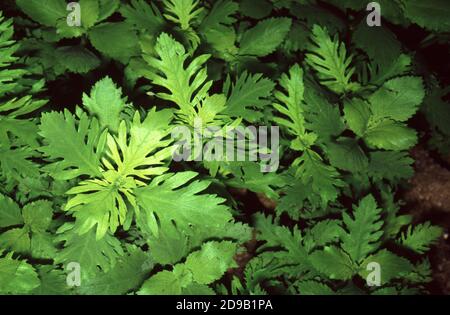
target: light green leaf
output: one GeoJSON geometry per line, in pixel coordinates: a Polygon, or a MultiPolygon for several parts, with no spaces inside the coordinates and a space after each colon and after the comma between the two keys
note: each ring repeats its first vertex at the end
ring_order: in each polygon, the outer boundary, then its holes
{"type": "Polygon", "coordinates": [[[77,229],[69,224],[64,224],[57,232],[59,234],[55,240],[64,242],[64,248],[58,251],[54,259],[57,264],[62,263],[66,265],[72,262],[76,262],[80,264],[82,279],[87,279],[98,271],[99,266],[103,272],[109,271],[115,264],[119,257],[123,255],[123,251],[119,240],[107,233],[102,239],[97,240],[94,228],[82,235],[79,235],[77,229]]]}
{"type": "Polygon", "coordinates": [[[120,123],[121,113],[126,107],[125,98],[122,98],[122,90],[115,85],[111,78],[106,77],[97,82],[91,90],[90,95],[83,94],[83,105],[88,109],[90,113],[98,118],[102,127],[107,127],[113,132],[117,132],[120,123]]]}
{"type": "Polygon", "coordinates": [[[163,15],[169,20],[179,24],[182,30],[187,30],[200,15],[204,9],[202,7],[198,7],[199,3],[199,0],[168,0],[164,2],[165,8],[168,13],[163,15]]]}
{"type": "Polygon", "coordinates": [[[10,198],[1,194],[0,195],[0,228],[16,225],[19,225],[23,223],[23,220],[19,206],[10,198]]]}
{"type": "Polygon", "coordinates": [[[0,293],[5,294],[24,294],[28,293],[40,285],[38,275],[32,265],[23,260],[13,259],[11,253],[5,257],[0,259],[0,293]]]}
{"type": "Polygon", "coordinates": [[[237,267],[237,265],[233,258],[236,252],[236,244],[228,241],[221,242],[209,242],[203,245],[200,251],[190,254],[185,263],[185,267],[191,271],[194,281],[200,284],[209,284],[221,278],[224,273],[230,268],[237,267]]]}
{"type": "Polygon", "coordinates": [[[31,231],[36,233],[43,232],[48,228],[52,219],[53,212],[52,205],[53,204],[49,201],[41,200],[27,204],[23,209],[22,212],[25,224],[29,227],[31,231]]]}
{"type": "Polygon", "coordinates": [[[82,175],[89,175],[92,177],[101,176],[99,159],[95,153],[95,141],[99,134],[98,126],[96,126],[96,121],[90,121],[87,115],[83,113],[78,124],[72,114],[67,110],[63,113],[52,112],[43,114],[41,120],[40,133],[43,137],[47,145],[39,149],[53,160],[62,159],[54,163],[52,172],[57,178],[66,179],[70,179],[82,175]]]}

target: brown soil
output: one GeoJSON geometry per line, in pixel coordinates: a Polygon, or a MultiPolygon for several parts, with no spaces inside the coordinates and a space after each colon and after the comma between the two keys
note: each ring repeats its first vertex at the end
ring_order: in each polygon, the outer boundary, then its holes
{"type": "Polygon", "coordinates": [[[405,201],[416,205],[416,212],[429,211],[432,209],[445,212],[450,212],[450,171],[436,162],[424,148],[418,146],[412,150],[411,155],[416,161],[414,166],[416,171],[415,175],[409,182],[411,186],[404,196],[405,201]]]}
{"type": "Polygon", "coordinates": [[[431,220],[433,224],[437,224],[444,228],[444,234],[434,247],[430,254],[430,261],[432,265],[433,275],[433,281],[430,290],[432,294],[450,294],[450,244],[448,231],[450,230],[450,170],[442,164],[450,163],[450,157],[443,163],[438,163],[423,146],[418,146],[411,151],[412,157],[416,160],[414,166],[416,172],[413,178],[409,182],[409,186],[402,198],[407,202],[408,212],[414,216],[414,221],[420,222],[426,220],[431,220]]]}

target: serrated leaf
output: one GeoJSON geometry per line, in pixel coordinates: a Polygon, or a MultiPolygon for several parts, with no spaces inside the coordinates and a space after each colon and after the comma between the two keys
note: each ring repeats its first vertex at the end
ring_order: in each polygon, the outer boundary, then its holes
{"type": "Polygon", "coordinates": [[[367,128],[367,124],[368,124],[371,113],[368,102],[367,103],[361,99],[354,98],[354,99],[344,102],[344,111],[345,119],[349,128],[358,136],[363,136],[367,128]]]}
{"type": "Polygon", "coordinates": [[[38,275],[32,265],[23,260],[13,259],[11,254],[3,258],[0,258],[0,292],[4,294],[24,294],[28,293],[40,285],[38,275]]]}
{"type": "Polygon", "coordinates": [[[83,175],[89,175],[92,177],[101,176],[99,159],[95,153],[95,140],[98,136],[94,123],[89,121],[87,115],[83,114],[77,124],[73,115],[66,110],[64,114],[62,113],[52,112],[43,114],[41,120],[40,133],[48,144],[40,149],[45,155],[50,157],[54,160],[61,159],[53,165],[58,169],[54,172],[57,177],[64,179],[68,179],[83,175]]]}
{"type": "Polygon", "coordinates": [[[337,247],[333,246],[327,246],[322,250],[318,250],[312,253],[309,258],[311,263],[317,270],[331,279],[336,280],[347,280],[351,278],[355,272],[354,268],[353,263],[349,256],[344,252],[337,247]]]}
{"type": "Polygon", "coordinates": [[[373,114],[373,119],[376,120],[387,118],[399,121],[405,121],[415,114],[425,95],[422,79],[418,77],[399,77],[385,82],[382,87],[369,97],[369,101],[371,105],[371,110],[373,114]]]}
{"type": "Polygon", "coordinates": [[[180,25],[182,30],[187,30],[196,19],[197,19],[204,9],[205,8],[199,7],[199,0],[168,0],[164,2],[165,8],[168,13],[164,15],[167,19],[176,23],[180,25]]]}
{"type": "Polygon", "coordinates": [[[10,198],[1,194],[0,195],[0,228],[16,225],[19,225],[23,223],[23,220],[19,206],[10,198]]]}
{"type": "Polygon", "coordinates": [[[259,111],[252,109],[255,108],[260,110],[270,103],[269,98],[275,85],[272,81],[264,77],[260,74],[253,75],[245,72],[240,75],[234,83],[230,83],[230,79],[228,78],[224,87],[224,94],[228,96],[226,107],[223,113],[235,117],[242,117],[246,120],[252,122],[256,121],[263,116],[259,111]]]}
{"type": "Polygon", "coordinates": [[[128,63],[131,57],[140,55],[140,50],[138,44],[139,40],[135,32],[130,25],[124,22],[113,23],[107,22],[97,25],[89,30],[89,38],[93,46],[98,50],[107,56],[126,64],[128,63]]]}
{"type": "Polygon", "coordinates": [[[63,0],[16,0],[17,4],[21,10],[34,20],[46,26],[52,27],[56,27],[57,21],[61,19],[65,19],[68,13],[66,10],[66,2],[63,0]]]}
{"type": "Polygon", "coordinates": [[[138,288],[142,283],[146,276],[153,266],[153,264],[149,256],[147,255],[141,250],[137,248],[132,248],[129,254],[119,258],[114,267],[106,273],[99,272],[91,277],[83,283],[79,290],[82,294],[107,295],[116,295],[125,294],[138,288]]]}
{"type": "Polygon", "coordinates": [[[413,226],[409,226],[406,232],[402,234],[399,241],[403,246],[407,247],[420,254],[427,252],[430,248],[430,246],[436,242],[443,232],[441,227],[431,225],[429,221],[414,227],[413,226]]]}
{"type": "Polygon", "coordinates": [[[145,0],[132,0],[129,5],[123,5],[120,9],[121,14],[126,18],[126,22],[132,25],[139,30],[146,30],[152,33],[156,33],[164,24],[164,20],[157,6],[152,3],[148,4],[145,0]]]}
{"type": "Polygon", "coordinates": [[[28,204],[23,208],[22,213],[24,220],[25,224],[30,228],[32,232],[37,232],[35,233],[44,232],[48,228],[52,219],[53,211],[52,207],[52,203],[49,201],[40,200],[40,201],[33,202],[28,204]]]}
{"type": "Polygon", "coordinates": [[[336,167],[347,171],[354,172],[358,172],[363,170],[368,167],[368,159],[364,152],[355,140],[350,138],[341,138],[336,141],[336,143],[330,143],[328,146],[328,154],[331,164],[336,167]]]}
{"type": "Polygon", "coordinates": [[[376,202],[372,195],[368,195],[360,201],[359,205],[354,207],[352,219],[347,213],[343,213],[343,221],[348,232],[341,235],[342,243],[342,247],[350,256],[354,262],[358,263],[370,253],[377,249],[379,245],[379,241],[383,233],[381,229],[383,222],[379,220],[381,219],[381,209],[377,207],[376,202]]]}
{"type": "Polygon", "coordinates": [[[97,82],[91,90],[90,95],[83,94],[83,105],[88,109],[90,113],[98,118],[101,126],[109,128],[112,132],[117,132],[120,123],[121,113],[125,108],[125,98],[122,98],[122,90],[115,85],[111,78],[106,77],[97,82]]]}
{"type": "Polygon", "coordinates": [[[60,250],[59,250],[54,258],[56,263],[62,263],[66,265],[72,262],[80,263],[81,278],[85,279],[99,271],[99,266],[103,272],[109,271],[116,262],[119,257],[123,255],[123,251],[119,240],[107,233],[102,239],[97,240],[95,230],[93,229],[82,235],[79,235],[77,230],[69,225],[60,227],[59,234],[56,240],[59,241],[64,242],[64,247],[60,250]]]}
{"type": "Polygon", "coordinates": [[[193,181],[189,186],[181,187],[198,174],[192,172],[180,172],[175,174],[167,174],[155,179],[149,186],[137,189],[136,194],[138,202],[145,211],[154,212],[160,221],[171,222],[175,222],[179,230],[189,233],[192,226],[198,230],[219,228],[231,220],[231,214],[226,206],[221,204],[224,200],[215,195],[199,194],[209,186],[209,183],[204,181],[193,181]]]}
{"type": "Polygon", "coordinates": [[[379,264],[380,268],[380,275],[381,285],[388,284],[392,279],[404,277],[407,274],[413,269],[413,265],[406,259],[402,257],[400,257],[385,249],[383,249],[375,254],[371,255],[364,260],[361,264],[361,269],[359,273],[365,280],[372,270],[371,269],[367,270],[367,265],[371,263],[375,263],[379,264]]]}
{"type": "Polygon", "coordinates": [[[352,56],[348,56],[344,43],[340,42],[337,35],[333,38],[328,34],[328,30],[317,25],[314,25],[311,38],[312,44],[309,50],[311,52],[306,54],[306,60],[307,64],[317,71],[322,84],[326,86],[336,93],[341,94],[352,91],[356,91],[359,87],[357,83],[351,81],[351,78],[355,70],[351,65],[352,61],[352,56]]]}
{"type": "Polygon", "coordinates": [[[268,55],[275,51],[278,46],[282,43],[289,31],[292,23],[291,19],[287,18],[271,18],[260,22],[254,27],[246,31],[242,36],[240,43],[239,54],[242,55],[251,55],[261,57],[268,55]]]}
{"type": "Polygon", "coordinates": [[[209,284],[221,278],[224,273],[230,268],[238,266],[234,261],[233,258],[236,252],[236,244],[223,241],[225,242],[209,242],[203,245],[200,251],[195,252],[189,255],[185,263],[186,268],[190,270],[194,281],[200,284],[209,284]]]}
{"type": "Polygon", "coordinates": [[[391,120],[385,120],[369,128],[365,134],[364,138],[368,144],[376,148],[388,150],[393,150],[397,151],[409,149],[417,143],[417,135],[414,130],[409,128],[405,125],[401,123],[395,122],[391,120]]]}
{"type": "Polygon", "coordinates": [[[412,167],[414,160],[408,156],[406,152],[378,151],[370,153],[369,174],[375,181],[380,181],[386,179],[394,182],[403,179],[408,179],[413,175],[414,171],[412,167]]]}
{"type": "Polygon", "coordinates": [[[430,0],[426,1],[416,0],[410,0],[406,1],[402,1],[404,7],[403,10],[407,18],[421,26],[431,30],[443,32],[448,32],[450,29],[450,22],[448,18],[450,14],[450,8],[446,0],[430,0]]]}
{"type": "Polygon", "coordinates": [[[88,72],[96,68],[100,65],[100,61],[97,56],[90,51],[80,46],[64,46],[56,49],[55,54],[56,58],[60,59],[60,64],[65,68],[71,72],[83,74],[88,72]]]}

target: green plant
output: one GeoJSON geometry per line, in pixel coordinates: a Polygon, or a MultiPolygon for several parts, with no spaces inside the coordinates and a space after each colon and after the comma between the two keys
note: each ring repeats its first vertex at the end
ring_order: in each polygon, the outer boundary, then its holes
{"type": "MultiPolygon", "coordinates": [[[[389,26],[368,28],[361,1],[330,1],[327,7],[315,1],[266,1],[259,7],[250,1],[163,0],[159,1],[80,0],[81,26],[69,26],[66,20],[68,13],[64,0],[18,0],[4,11],[16,13],[14,38],[12,20],[0,16],[0,294],[337,294],[425,294],[432,272],[427,252],[442,234],[442,227],[413,221],[398,196],[399,189],[414,173],[408,150],[418,143],[420,134],[409,121],[422,110],[432,130],[431,144],[442,153],[448,152],[448,127],[450,108],[444,99],[448,92],[436,76],[418,66],[419,59],[399,41],[389,26]],[[261,173],[261,161],[228,159],[200,160],[192,151],[183,162],[173,160],[178,143],[173,134],[181,126],[195,135],[184,143],[205,147],[226,130],[250,127],[279,126],[279,146],[270,150],[258,143],[254,149],[281,157],[277,170],[261,173]],[[71,104],[55,104],[53,84],[76,84],[79,79],[93,84],[89,91],[73,97],[71,104]],[[272,207],[251,209],[236,191],[271,200],[272,207]],[[235,260],[256,237],[258,247],[248,263],[239,266],[235,260]],[[68,286],[66,282],[72,262],[80,265],[80,285],[68,286]],[[381,282],[370,286],[371,262],[381,267],[381,282]],[[244,269],[243,276],[236,272],[237,266],[244,269]],[[196,140],[197,133],[207,134],[196,140]]],[[[416,24],[428,31],[429,40],[442,40],[449,28],[446,12],[450,9],[444,0],[416,1],[381,1],[384,18],[400,28],[416,24]]],[[[245,134],[243,140],[252,140],[252,134],[245,134]]]]}

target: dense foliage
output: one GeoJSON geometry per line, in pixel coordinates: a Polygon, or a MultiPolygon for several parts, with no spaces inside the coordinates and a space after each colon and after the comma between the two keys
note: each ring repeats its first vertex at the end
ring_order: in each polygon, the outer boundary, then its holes
{"type": "Polygon", "coordinates": [[[426,253],[442,233],[442,229],[427,222],[414,222],[395,193],[414,173],[408,150],[417,144],[420,135],[409,123],[419,111],[426,116],[432,133],[429,145],[444,153],[450,152],[450,107],[445,99],[448,89],[397,36],[393,29],[419,28],[429,35],[422,43],[448,42],[450,5],[447,0],[379,0],[382,10],[382,27],[368,27],[365,0],[227,0],[211,1],[189,0],[80,0],[81,26],[68,26],[65,0],[3,0],[0,18],[0,294],[409,294],[424,293],[433,273],[426,253]],[[172,160],[176,140],[171,136],[178,125],[194,130],[199,119],[204,130],[213,127],[217,130],[241,126],[276,126],[280,127],[279,166],[275,172],[262,172],[258,161],[198,160],[193,156],[182,162],[172,160]],[[366,282],[373,261],[381,266],[381,284],[369,286],[366,282]],[[274,207],[259,205],[256,211],[243,200],[242,193],[270,201],[274,207]],[[68,286],[72,263],[80,264],[80,285],[68,286]],[[257,245],[247,261],[237,263],[249,242],[257,245]]]}

